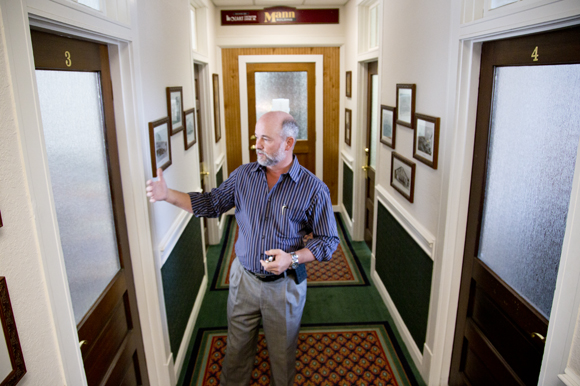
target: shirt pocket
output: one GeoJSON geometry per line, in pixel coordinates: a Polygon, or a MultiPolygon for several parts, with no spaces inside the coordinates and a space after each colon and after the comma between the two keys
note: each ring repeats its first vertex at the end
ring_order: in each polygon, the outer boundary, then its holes
{"type": "Polygon", "coordinates": [[[295,209],[289,208],[285,210],[284,216],[282,216],[282,237],[288,239],[301,238],[303,231],[307,224],[307,220],[306,213],[305,209],[295,209]]]}

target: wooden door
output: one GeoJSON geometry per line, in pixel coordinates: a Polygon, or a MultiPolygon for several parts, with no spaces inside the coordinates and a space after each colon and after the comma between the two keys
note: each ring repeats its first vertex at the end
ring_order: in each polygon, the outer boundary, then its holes
{"type": "Polygon", "coordinates": [[[483,43],[470,198],[461,284],[449,385],[537,385],[541,366],[566,224],[575,161],[580,135],[578,106],[572,101],[580,99],[580,92],[575,85],[580,78],[580,28],[483,43]]]}
{"type": "Polygon", "coordinates": [[[366,111],[367,117],[366,122],[365,157],[365,164],[363,168],[365,171],[365,226],[364,239],[370,250],[372,250],[373,235],[374,229],[374,211],[375,177],[376,169],[372,162],[373,158],[376,154],[376,144],[378,125],[378,106],[379,108],[378,93],[379,89],[378,82],[378,62],[372,62],[368,64],[367,77],[367,107],[366,111]]]}
{"type": "MultiPolygon", "coordinates": [[[[201,188],[203,192],[207,192],[207,180],[209,173],[207,170],[207,161],[205,158],[205,153],[203,149],[205,143],[203,138],[204,132],[202,125],[201,112],[202,101],[201,100],[200,79],[199,81],[200,65],[194,63],[195,98],[198,136],[199,160],[201,188]]],[[[206,251],[209,246],[208,222],[206,217],[202,217],[205,245],[206,251]]]]}
{"type": "Polygon", "coordinates": [[[273,99],[288,100],[289,112],[296,120],[301,130],[294,149],[294,153],[302,166],[315,173],[316,162],[315,89],[315,63],[247,63],[248,104],[248,131],[250,147],[250,162],[256,162],[254,130],[257,120],[261,114],[276,108],[276,102],[272,102],[273,99]]]}
{"type": "Polygon", "coordinates": [[[107,46],[35,31],[31,31],[37,80],[53,193],[72,302],[78,329],[79,342],[84,364],[88,385],[149,385],[136,300],[125,217],[114,116],[112,90],[107,46]],[[93,107],[86,110],[93,114],[81,115],[77,121],[67,117],[79,112],[75,99],[51,112],[51,108],[75,92],[82,96],[90,92],[88,87],[78,86],[79,90],[74,90],[76,81],[85,79],[94,87],[94,97],[87,99],[93,107]],[[59,146],[58,132],[83,133],[93,124],[95,136],[78,141],[71,137],[72,144],[59,146]],[[93,255],[100,255],[100,233],[111,236],[105,240],[111,245],[105,257],[105,263],[93,255]],[[66,189],[73,191],[71,199],[62,197],[61,182],[69,184],[66,189]],[[110,222],[103,221],[98,212],[108,212],[110,222]],[[70,171],[76,166],[80,175],[80,183],[70,171]],[[101,202],[106,203],[104,208],[90,209],[101,202]],[[104,183],[97,189],[94,185],[100,183],[101,176],[104,183]],[[58,84],[63,81],[70,82],[66,87],[58,84]],[[89,289],[93,292],[85,297],[89,289]],[[77,234],[77,230],[86,232],[77,234]]]}

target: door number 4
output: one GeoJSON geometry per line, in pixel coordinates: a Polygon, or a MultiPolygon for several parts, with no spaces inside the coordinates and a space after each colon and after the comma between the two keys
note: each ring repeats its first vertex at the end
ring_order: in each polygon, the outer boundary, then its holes
{"type": "Polygon", "coordinates": [[[538,51],[538,46],[536,46],[531,55],[531,56],[533,59],[533,61],[538,61],[539,54],[538,51]]]}

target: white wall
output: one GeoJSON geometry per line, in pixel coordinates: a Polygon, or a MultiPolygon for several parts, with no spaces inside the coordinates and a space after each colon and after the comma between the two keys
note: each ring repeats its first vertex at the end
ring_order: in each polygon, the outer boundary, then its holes
{"type": "Polygon", "coordinates": [[[23,161],[22,145],[14,108],[14,98],[8,64],[8,55],[6,49],[4,26],[0,17],[0,118],[0,208],[2,216],[3,226],[0,230],[0,276],[5,276],[27,371],[19,385],[61,385],[65,383],[62,370],[63,365],[56,338],[56,334],[48,301],[48,297],[42,259],[40,254],[34,222],[33,198],[29,195],[23,161]]]}

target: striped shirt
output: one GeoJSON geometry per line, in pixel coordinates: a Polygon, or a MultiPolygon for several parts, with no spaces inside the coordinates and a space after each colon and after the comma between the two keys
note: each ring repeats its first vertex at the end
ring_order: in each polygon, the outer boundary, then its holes
{"type": "Polygon", "coordinates": [[[194,215],[198,217],[216,217],[234,207],[239,233],[235,248],[236,254],[244,268],[255,273],[267,274],[260,263],[260,259],[265,259],[265,251],[272,249],[280,249],[288,253],[307,247],[318,261],[330,260],[339,242],[336,224],[328,188],[320,179],[299,164],[295,156],[289,172],[282,175],[274,187],[269,191],[266,175],[266,168],[256,162],[242,165],[230,174],[229,178],[209,193],[189,193],[194,215]],[[303,236],[313,232],[313,238],[304,242],[303,236]]]}

